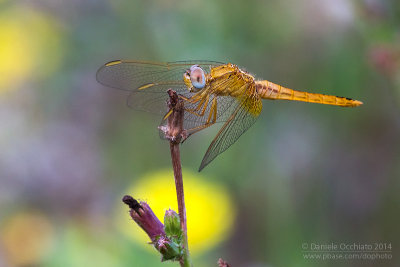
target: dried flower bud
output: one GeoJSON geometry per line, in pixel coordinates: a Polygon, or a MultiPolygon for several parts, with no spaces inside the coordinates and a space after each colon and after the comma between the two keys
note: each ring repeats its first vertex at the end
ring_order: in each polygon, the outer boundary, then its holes
{"type": "Polygon", "coordinates": [[[130,214],[132,218],[147,234],[154,243],[159,237],[165,236],[164,226],[163,225],[153,212],[149,206],[146,202],[139,202],[130,196],[127,195],[121,200],[130,207],[130,214]]]}
{"type": "Polygon", "coordinates": [[[168,231],[174,234],[172,234],[167,236],[164,230],[164,226],[155,215],[149,206],[146,202],[139,202],[130,196],[127,195],[123,197],[122,201],[130,207],[130,214],[133,220],[145,231],[152,241],[152,243],[157,250],[162,254],[161,261],[174,260],[179,260],[182,258],[183,252],[181,244],[182,234],[180,228],[180,223],[178,214],[174,211],[171,210],[166,212],[165,220],[168,221],[168,231]]]}

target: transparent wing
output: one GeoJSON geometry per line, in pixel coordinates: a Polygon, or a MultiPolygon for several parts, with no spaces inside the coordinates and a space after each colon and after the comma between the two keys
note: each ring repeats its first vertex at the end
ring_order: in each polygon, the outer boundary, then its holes
{"type": "Polygon", "coordinates": [[[183,74],[193,65],[198,64],[207,74],[212,67],[223,64],[223,63],[211,61],[183,61],[167,63],[115,60],[105,64],[97,72],[96,78],[98,82],[106,86],[122,90],[131,91],[127,99],[127,104],[130,108],[164,115],[166,111],[166,101],[168,100],[167,89],[174,89],[177,93],[190,97],[192,94],[188,92],[187,88],[183,81],[183,74]]]}
{"type": "Polygon", "coordinates": [[[206,166],[214,159],[220,154],[229,148],[232,144],[236,142],[239,137],[252,126],[258,117],[261,111],[262,107],[262,103],[258,95],[251,95],[237,100],[236,105],[233,105],[234,110],[226,122],[222,127],[210,145],[200,165],[199,170],[200,171],[206,166]],[[257,112],[249,112],[249,106],[251,106],[252,110],[257,112]]]}
{"type": "MultiPolygon", "coordinates": [[[[195,93],[189,92],[184,84],[168,83],[164,83],[153,87],[149,90],[141,91],[135,91],[130,93],[127,99],[127,105],[132,109],[144,111],[160,115],[164,115],[168,111],[167,102],[169,98],[167,92],[168,89],[172,89],[178,92],[178,94],[186,99],[191,98],[195,93]]],[[[185,129],[189,129],[200,125],[206,122],[210,113],[212,102],[216,97],[218,103],[217,108],[217,122],[225,121],[227,118],[226,111],[234,102],[234,98],[226,96],[220,96],[210,95],[209,100],[200,106],[201,112],[204,108],[204,116],[193,115],[193,111],[199,108],[199,103],[193,103],[184,100],[185,113],[184,117],[185,123],[185,129]]]]}
{"type": "MultiPolygon", "coordinates": [[[[164,82],[155,83],[151,86],[141,90],[131,92],[127,99],[127,105],[132,109],[145,111],[160,115],[164,115],[168,111],[166,104],[169,98],[167,92],[168,89],[173,89],[186,99],[192,98],[196,93],[189,92],[185,84],[179,81],[171,82],[173,81],[168,81],[164,82]]],[[[217,104],[217,118],[216,122],[221,122],[226,121],[230,114],[227,111],[235,101],[234,97],[226,96],[217,96],[214,94],[209,94],[209,97],[207,101],[201,103],[197,102],[184,101],[185,113],[184,125],[185,129],[191,129],[203,125],[209,119],[212,103],[216,98],[217,104]],[[204,113],[201,117],[199,113],[204,113]]],[[[232,78],[220,81],[214,85],[220,88],[233,87],[232,78]]],[[[202,94],[202,92],[198,92],[197,94],[202,94]]]]}
{"type": "MultiPolygon", "coordinates": [[[[200,66],[206,73],[213,67],[224,63],[209,61],[189,61],[169,62],[165,63],[159,62],[131,61],[117,60],[105,64],[97,71],[96,78],[98,82],[106,86],[122,90],[135,91],[144,86],[149,84],[166,82],[183,83],[183,75],[187,69],[196,64],[200,66]]],[[[143,89],[144,92],[147,89],[143,89]]]]}
{"type": "Polygon", "coordinates": [[[134,91],[130,93],[127,99],[127,106],[135,110],[147,111],[148,112],[160,115],[164,115],[167,111],[167,102],[169,98],[167,92],[168,89],[172,89],[181,94],[190,94],[185,84],[180,82],[163,82],[153,86],[140,91],[134,91]]]}

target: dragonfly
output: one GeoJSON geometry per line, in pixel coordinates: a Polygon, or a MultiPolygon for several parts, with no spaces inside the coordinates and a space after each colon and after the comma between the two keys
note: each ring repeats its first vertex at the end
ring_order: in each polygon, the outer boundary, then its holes
{"type": "Polygon", "coordinates": [[[251,74],[231,63],[225,63],[210,61],[147,62],[142,61],[116,60],[104,64],[97,72],[96,78],[98,82],[106,86],[131,92],[127,98],[127,104],[130,108],[163,115],[164,123],[169,113],[166,103],[168,99],[167,89],[171,89],[177,92],[178,96],[184,103],[184,126],[189,136],[218,123],[223,124],[209,146],[202,160],[199,172],[220,154],[225,151],[245,132],[252,126],[262,111],[262,99],[273,100],[285,100],[324,104],[346,107],[354,107],[362,105],[362,102],[351,98],[293,90],[266,80],[258,80],[251,74]]]}

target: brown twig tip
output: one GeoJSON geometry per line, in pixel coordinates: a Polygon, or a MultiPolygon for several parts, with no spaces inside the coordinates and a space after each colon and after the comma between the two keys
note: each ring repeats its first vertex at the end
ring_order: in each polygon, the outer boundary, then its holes
{"type": "Polygon", "coordinates": [[[167,95],[168,94],[170,98],[169,101],[170,99],[169,106],[170,108],[174,108],[177,105],[178,101],[178,97],[177,93],[173,90],[172,89],[168,89],[167,91],[167,95]]]}
{"type": "Polygon", "coordinates": [[[132,196],[126,195],[122,198],[122,201],[132,209],[139,213],[139,209],[142,209],[143,211],[143,208],[136,199],[135,200],[132,196]]]}
{"type": "Polygon", "coordinates": [[[169,112],[165,115],[164,119],[166,119],[166,125],[160,126],[159,129],[163,132],[164,138],[168,140],[172,143],[178,144],[187,138],[187,132],[183,129],[184,115],[184,104],[182,100],[174,90],[169,89],[167,92],[169,96],[168,104],[169,112]]]}
{"type": "Polygon", "coordinates": [[[218,260],[218,266],[221,267],[231,267],[231,265],[226,262],[221,258],[218,260]]]}

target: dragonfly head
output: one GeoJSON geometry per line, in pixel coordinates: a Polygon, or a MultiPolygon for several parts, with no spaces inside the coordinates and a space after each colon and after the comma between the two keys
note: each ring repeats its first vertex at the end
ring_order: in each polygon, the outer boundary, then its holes
{"type": "Polygon", "coordinates": [[[184,80],[185,82],[188,86],[190,91],[195,92],[196,92],[204,88],[206,83],[206,79],[205,74],[202,68],[201,69],[198,65],[194,65],[190,67],[190,69],[185,72],[184,76],[184,80]]]}

